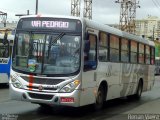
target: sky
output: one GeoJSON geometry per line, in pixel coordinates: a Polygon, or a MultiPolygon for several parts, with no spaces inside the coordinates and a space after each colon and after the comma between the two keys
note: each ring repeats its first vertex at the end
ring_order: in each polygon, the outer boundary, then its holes
{"type": "MultiPolygon", "coordinates": [[[[104,24],[119,24],[120,8],[120,4],[115,3],[116,0],[92,0],[93,2],[92,11],[93,9],[92,18],[94,20],[100,22],[104,24]]],[[[26,14],[28,9],[29,11],[30,9],[30,14],[35,14],[35,12],[36,0],[1,0],[0,5],[0,11],[2,11],[8,14],[7,20],[10,21],[14,21],[19,19],[20,18],[14,15],[16,14],[26,14]]],[[[39,0],[39,8],[38,12],[39,14],[43,14],[54,15],[54,14],[59,15],[71,15],[71,0],[39,0]]],[[[139,2],[140,8],[137,8],[136,18],[138,19],[142,19],[147,17],[148,15],[155,16],[160,16],[160,0],[139,0],[139,2]]],[[[82,16],[83,12],[81,9],[81,14],[82,16]]],[[[83,1],[85,0],[81,0],[83,4],[83,1]]],[[[83,6],[82,4],[81,8],[83,8],[83,6]]]]}

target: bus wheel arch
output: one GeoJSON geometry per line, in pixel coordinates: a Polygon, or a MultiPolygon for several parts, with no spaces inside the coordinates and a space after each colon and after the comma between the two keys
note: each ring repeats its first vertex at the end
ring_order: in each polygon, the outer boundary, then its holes
{"type": "Polygon", "coordinates": [[[95,109],[98,110],[102,109],[104,104],[104,100],[105,101],[107,97],[108,85],[106,81],[102,81],[99,86],[97,93],[95,104],[95,109]]]}

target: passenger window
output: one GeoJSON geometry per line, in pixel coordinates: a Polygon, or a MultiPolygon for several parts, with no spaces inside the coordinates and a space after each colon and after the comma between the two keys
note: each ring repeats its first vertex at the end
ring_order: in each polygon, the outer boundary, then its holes
{"type": "Polygon", "coordinates": [[[139,63],[144,63],[144,45],[140,43],[139,46],[139,54],[138,59],[139,63]]]}
{"type": "Polygon", "coordinates": [[[122,39],[121,42],[121,61],[124,62],[129,62],[129,41],[126,39],[122,39]]]}
{"type": "Polygon", "coordinates": [[[131,53],[130,57],[132,57],[130,59],[131,63],[137,63],[137,49],[138,47],[137,42],[133,41],[132,40],[130,46],[131,44],[131,52],[130,55],[131,53]]]}
{"type": "Polygon", "coordinates": [[[154,65],[155,63],[155,48],[151,47],[151,64],[154,65]]]}
{"type": "Polygon", "coordinates": [[[102,32],[99,34],[99,61],[102,62],[106,62],[108,59],[108,35],[106,33],[102,32]]]}
{"type": "Polygon", "coordinates": [[[89,36],[90,45],[89,58],[90,61],[95,61],[96,59],[96,36],[92,35],[89,36]]]}
{"type": "Polygon", "coordinates": [[[110,37],[110,61],[113,62],[119,62],[119,37],[112,35],[110,37]]]}
{"type": "Polygon", "coordinates": [[[146,45],[146,53],[145,58],[146,64],[150,64],[150,47],[146,45]]]}

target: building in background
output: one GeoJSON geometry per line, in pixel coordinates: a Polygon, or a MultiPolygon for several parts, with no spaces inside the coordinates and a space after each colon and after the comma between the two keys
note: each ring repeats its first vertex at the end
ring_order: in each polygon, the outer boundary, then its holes
{"type": "Polygon", "coordinates": [[[154,39],[155,40],[159,40],[160,38],[160,18],[159,18],[155,16],[147,16],[149,17],[140,20],[136,20],[136,32],[135,34],[139,36],[143,36],[152,40],[154,39]]]}
{"type": "MultiPolygon", "coordinates": [[[[160,40],[160,18],[159,18],[156,16],[147,16],[146,18],[142,19],[136,20],[135,24],[136,26],[136,30],[135,34],[138,36],[144,36],[145,38],[149,38],[151,40],[160,40]]],[[[108,24],[109,26],[119,29],[119,25],[117,24],[108,24]]]]}
{"type": "Polygon", "coordinates": [[[1,21],[0,26],[0,33],[2,33],[2,34],[7,32],[9,34],[14,34],[16,26],[17,26],[17,21],[8,22],[7,20],[6,27],[4,27],[4,25],[1,21]]]}

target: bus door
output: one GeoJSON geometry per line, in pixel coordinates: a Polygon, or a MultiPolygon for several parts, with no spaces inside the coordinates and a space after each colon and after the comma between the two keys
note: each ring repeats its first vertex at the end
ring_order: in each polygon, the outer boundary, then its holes
{"type": "Polygon", "coordinates": [[[84,89],[84,90],[81,95],[80,100],[81,98],[80,102],[81,100],[81,105],[85,105],[87,104],[94,103],[95,101],[95,96],[94,91],[96,84],[96,80],[97,58],[97,36],[96,34],[92,34],[88,33],[87,38],[88,39],[84,40],[84,64],[83,68],[84,66],[82,77],[82,89],[84,89]],[[85,96],[85,100],[84,98],[85,96]]]}

